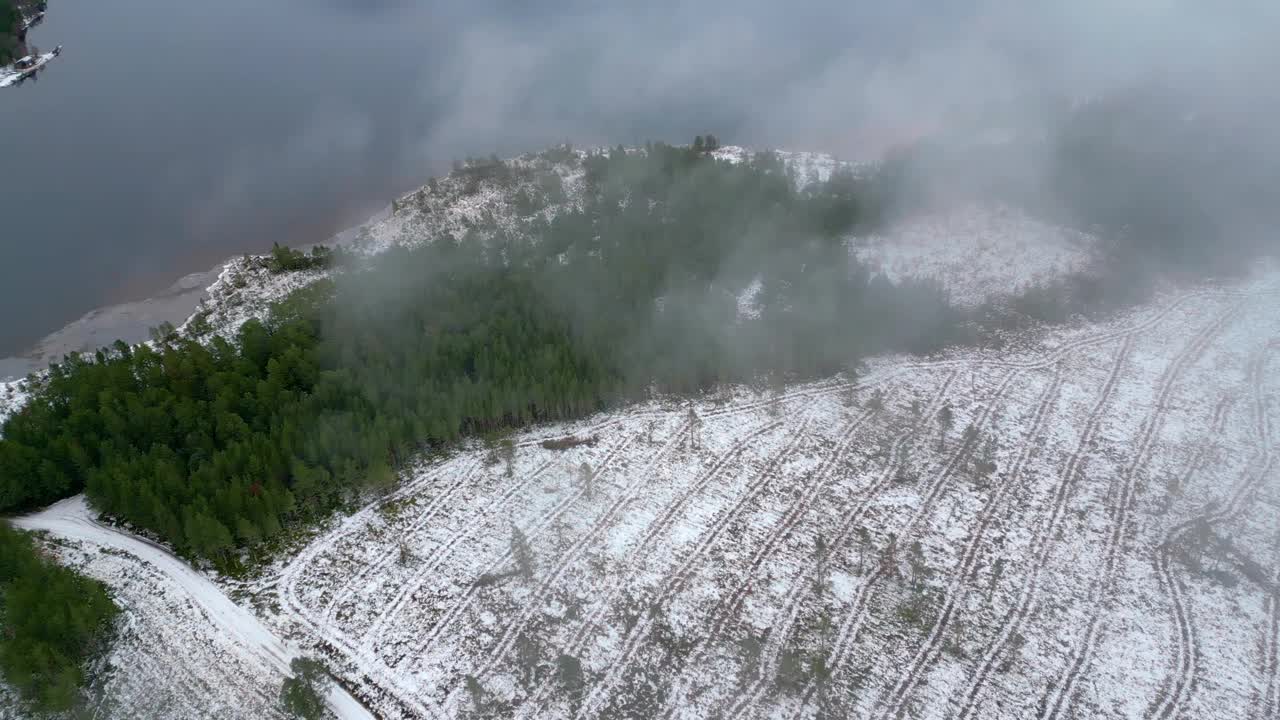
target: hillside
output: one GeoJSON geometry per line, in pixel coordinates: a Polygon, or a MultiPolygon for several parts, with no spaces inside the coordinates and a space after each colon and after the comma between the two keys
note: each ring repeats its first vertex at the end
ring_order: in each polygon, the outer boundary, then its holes
{"type": "MultiPolygon", "coordinates": [[[[931,359],[881,358],[855,386],[835,380],[789,387],[777,396],[737,388],[701,402],[648,404],[518,436],[511,470],[482,447],[418,466],[398,490],[339,522],[236,595],[272,629],[320,652],[380,717],[460,717],[475,709],[527,717],[693,717],[813,716],[821,707],[838,715],[932,717],[1140,716],[1149,711],[1208,718],[1247,717],[1275,686],[1274,579],[1249,573],[1249,567],[1276,567],[1274,441],[1277,271],[1270,269],[1250,282],[1168,295],[1104,325],[1078,324],[1043,336],[1014,352],[957,352],[931,359]],[[513,527],[523,533],[532,561],[525,576],[513,559],[513,527]],[[562,451],[544,448],[544,440],[571,436],[595,441],[562,451]]],[[[270,693],[272,676],[227,665],[242,652],[196,618],[176,626],[175,609],[152,614],[139,602],[175,582],[114,552],[82,567],[121,590],[138,623],[120,650],[119,695],[153,717],[191,717],[195,706],[224,717],[260,717],[251,705],[225,706],[225,693],[270,693]],[[221,647],[217,655],[173,657],[174,647],[221,647]],[[180,626],[185,639],[155,642],[180,626]],[[174,693],[177,667],[187,691],[174,693]]]]}
{"type": "MultiPolygon", "coordinates": [[[[843,192],[861,198],[875,171],[811,153],[781,153],[761,160],[764,178],[785,176],[797,214],[826,244],[742,249],[702,235],[714,259],[673,245],[674,268],[708,262],[709,271],[681,291],[666,275],[639,290],[640,304],[568,293],[567,317],[628,351],[566,342],[599,376],[600,400],[549,413],[534,381],[529,405],[482,396],[453,432],[397,373],[401,322],[425,337],[443,336],[473,321],[372,302],[404,296],[449,303],[453,277],[436,269],[438,261],[537,267],[533,287],[609,289],[627,274],[590,275],[622,250],[601,237],[655,231],[630,192],[644,185],[610,185],[610,172],[645,174],[641,149],[588,154],[562,148],[505,162],[477,160],[401,199],[330,254],[286,251],[228,262],[193,318],[133,355],[109,348],[96,363],[160,372],[192,386],[183,361],[217,363],[222,381],[261,395],[245,422],[256,433],[298,420],[289,403],[338,397],[355,371],[377,418],[407,417],[414,444],[379,426],[358,455],[297,455],[318,468],[368,461],[332,489],[291,464],[286,498],[318,508],[302,522],[293,510],[233,528],[225,544],[174,534],[122,502],[120,515],[200,563],[233,567],[272,543],[276,559],[247,581],[201,573],[123,530],[98,525],[82,499],[67,500],[22,522],[62,538],[59,556],[114,589],[127,621],[97,692],[117,714],[152,717],[268,717],[286,669],[280,659],[302,650],[323,657],[351,694],[378,717],[1134,717],[1261,717],[1277,707],[1276,513],[1273,433],[1280,270],[1263,262],[1238,279],[1169,286],[1126,311],[1050,324],[1009,321],[1009,308],[1029,291],[1089,275],[1099,258],[1098,239],[998,203],[971,202],[881,220],[867,203],[851,221],[843,192]],[[896,335],[868,318],[863,303],[917,291],[900,310],[943,312],[937,335],[896,335]],[[318,326],[319,341],[266,349],[259,378],[244,363],[264,317],[267,337],[287,340],[318,326]],[[718,342],[701,379],[650,361],[718,342]],[[333,286],[335,302],[315,324],[297,324],[313,293],[333,286]],[[649,326],[707,310],[715,322],[649,326]],[[642,364],[650,385],[634,387],[623,360],[642,364]],[[302,477],[338,499],[305,495],[302,477]],[[746,350],[761,364],[720,364],[746,350]],[[356,348],[391,348],[389,363],[356,348]],[[587,208],[602,226],[574,226],[587,208]],[[707,339],[722,318],[734,333],[707,339]],[[392,484],[367,478],[395,467],[392,484]],[[347,332],[328,348],[325,328],[347,332]],[[853,273],[818,274],[847,262],[853,273]],[[205,358],[188,338],[214,346],[205,358]]],[[[0,388],[0,415],[41,394],[48,377],[0,388]]],[[[228,484],[269,500],[278,488],[244,480],[230,444],[228,484]]],[[[352,444],[369,429],[341,414],[305,439],[352,424],[352,444]]],[[[486,348],[464,369],[467,379],[500,366],[486,348]]],[[[729,165],[750,162],[746,150],[725,147],[708,155],[729,165]]],[[[720,198],[713,178],[753,179],[722,168],[696,190],[720,198]]],[[[212,516],[227,495],[188,500],[212,516]]],[[[705,207],[693,204],[671,221],[697,224],[705,207]]],[[[503,380],[517,397],[528,377],[514,371],[503,380]]],[[[101,482],[89,492],[129,499],[101,482]]],[[[487,297],[462,294],[483,313],[487,297]]],[[[283,444],[309,448],[292,433],[283,444]]]]}
{"type": "Polygon", "coordinates": [[[520,437],[512,472],[477,450],[416,469],[410,482],[319,537],[254,588],[272,623],[311,638],[386,717],[459,716],[474,708],[523,717],[808,717],[821,708],[838,716],[985,717],[1141,716],[1150,709],[1198,717],[1242,717],[1265,704],[1274,664],[1273,578],[1240,576],[1242,563],[1277,566],[1273,473],[1277,274],[1272,270],[1251,283],[1166,297],[1110,324],[1070,327],[1019,353],[953,353],[928,362],[885,358],[856,386],[834,381],[793,387],[775,398],[738,390],[696,405],[650,405],[520,437]],[[543,437],[598,437],[598,443],[560,452],[539,446],[543,437]],[[513,527],[526,537],[533,563],[525,575],[513,558],[513,527]]]}

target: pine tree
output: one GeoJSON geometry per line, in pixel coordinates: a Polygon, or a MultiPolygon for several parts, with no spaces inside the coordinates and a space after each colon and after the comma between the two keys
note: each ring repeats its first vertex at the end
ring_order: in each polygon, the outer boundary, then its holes
{"type": "Polygon", "coordinates": [[[280,701],[286,712],[292,717],[304,720],[315,720],[332,717],[324,702],[325,687],[329,681],[329,674],[323,664],[316,660],[304,657],[296,657],[289,663],[293,675],[285,680],[281,688],[280,701]]]}
{"type": "Polygon", "coordinates": [[[1002,556],[994,560],[992,567],[992,572],[988,587],[988,603],[993,599],[994,592],[998,585],[1002,577],[1005,567],[1006,561],[1002,556]]]}
{"type": "Polygon", "coordinates": [[[937,420],[940,428],[939,443],[940,452],[945,446],[945,439],[954,424],[954,415],[950,403],[945,403],[938,413],[937,420]]]}
{"type": "Polygon", "coordinates": [[[868,402],[868,408],[876,413],[883,411],[884,407],[884,395],[882,390],[876,389],[868,402]]]}
{"type": "Polygon", "coordinates": [[[585,688],[585,676],[579,659],[571,655],[560,654],[556,662],[556,679],[569,699],[570,704],[576,714],[578,712],[585,688]]]}
{"type": "Polygon", "coordinates": [[[814,592],[820,605],[829,582],[829,571],[828,567],[829,549],[825,538],[820,532],[815,539],[814,554],[817,565],[817,574],[814,581],[814,592]]]}
{"type": "Polygon", "coordinates": [[[516,447],[512,439],[508,437],[503,439],[500,444],[500,455],[502,460],[505,464],[505,475],[508,477],[513,477],[514,473],[516,453],[516,447]]]}
{"type": "Polygon", "coordinates": [[[487,695],[478,678],[473,675],[469,674],[465,676],[464,683],[466,689],[471,699],[473,711],[478,714],[483,713],[487,704],[487,695]]]}
{"type": "Polygon", "coordinates": [[[908,558],[908,562],[911,569],[913,584],[917,592],[923,591],[925,580],[929,577],[930,573],[926,562],[922,545],[919,541],[913,541],[909,547],[908,558]]]}
{"type": "Polygon", "coordinates": [[[889,536],[889,541],[882,556],[881,563],[881,570],[896,578],[900,577],[896,552],[896,535],[891,533],[889,536]]]}
{"type": "Polygon", "coordinates": [[[518,573],[527,579],[532,579],[535,569],[535,559],[531,547],[525,534],[513,524],[510,543],[511,551],[518,573]]]}
{"type": "Polygon", "coordinates": [[[700,448],[700,442],[701,438],[700,431],[702,421],[698,416],[692,404],[688,407],[687,420],[689,426],[688,439],[688,443],[691,448],[696,449],[700,448]]]}
{"type": "Polygon", "coordinates": [[[859,526],[856,530],[858,538],[858,575],[862,575],[864,571],[864,556],[866,551],[871,545],[871,537],[869,532],[864,526],[859,526]]]}

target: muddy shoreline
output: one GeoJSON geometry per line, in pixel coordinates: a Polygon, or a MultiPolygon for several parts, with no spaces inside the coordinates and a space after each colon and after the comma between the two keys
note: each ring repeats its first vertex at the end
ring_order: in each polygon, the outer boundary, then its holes
{"type": "MultiPolygon", "coordinates": [[[[178,327],[193,313],[230,258],[226,258],[208,270],[185,275],[161,292],[149,298],[97,308],[43,338],[29,349],[20,354],[0,359],[0,382],[13,380],[41,370],[68,354],[94,351],[119,339],[132,344],[147,340],[151,329],[166,321],[178,327]]],[[[390,215],[392,208],[388,205],[365,221],[316,244],[335,246],[349,242],[357,237],[361,229],[390,215]]],[[[312,245],[303,245],[298,249],[307,249],[312,245]]]]}

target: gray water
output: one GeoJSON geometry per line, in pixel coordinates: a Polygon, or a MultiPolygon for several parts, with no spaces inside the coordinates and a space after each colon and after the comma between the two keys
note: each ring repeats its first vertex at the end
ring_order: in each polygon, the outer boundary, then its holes
{"type": "MultiPolygon", "coordinates": [[[[300,0],[175,3],[158,0],[50,0],[49,15],[28,39],[45,50],[62,43],[66,50],[33,82],[0,92],[0,355],[25,355],[27,365],[112,339],[146,337],[146,324],[195,302],[198,292],[171,288],[175,278],[206,271],[231,255],[323,240],[468,155],[510,155],[567,140],[582,145],[689,141],[695,133],[714,132],[725,143],[817,150],[863,159],[889,144],[954,122],[1023,107],[1029,94],[1088,93],[1153,69],[1163,72],[1224,54],[1222,48],[1255,48],[1257,17],[1187,3],[1119,9],[1109,0],[1031,0],[1013,5],[976,0],[815,0],[807,3],[578,0],[520,3],[509,0],[300,0]],[[94,308],[159,296],[162,301],[84,316],[94,308]],[[1159,26],[1170,33],[1116,34],[1114,28],[1159,26]],[[37,347],[37,340],[79,318],[85,320],[37,347]]],[[[0,360],[0,375],[22,368],[0,360]]]]}

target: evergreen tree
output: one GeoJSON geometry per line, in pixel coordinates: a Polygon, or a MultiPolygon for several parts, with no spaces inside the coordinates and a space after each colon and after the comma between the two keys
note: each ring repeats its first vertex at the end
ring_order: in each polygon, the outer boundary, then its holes
{"type": "Polygon", "coordinates": [[[954,414],[949,402],[943,405],[937,416],[937,420],[940,429],[939,442],[939,450],[941,451],[945,446],[945,439],[954,424],[954,414]]]}
{"type": "Polygon", "coordinates": [[[510,543],[511,551],[517,572],[526,579],[532,579],[535,569],[535,561],[532,549],[524,533],[513,524],[510,543]]]}
{"type": "Polygon", "coordinates": [[[500,444],[500,455],[505,465],[505,475],[508,477],[514,477],[514,470],[516,454],[516,447],[512,439],[508,438],[503,438],[500,444]]]}
{"type": "Polygon", "coordinates": [[[81,697],[80,687],[86,682],[85,665],[100,650],[111,635],[112,625],[118,611],[101,583],[84,577],[44,556],[27,534],[0,523],[0,671],[5,681],[35,713],[68,711],[76,707],[81,697]]]}
{"type": "Polygon", "coordinates": [[[304,720],[318,720],[333,717],[325,705],[324,694],[330,680],[328,672],[322,663],[313,659],[298,656],[289,663],[293,675],[285,680],[281,688],[280,701],[285,711],[292,717],[304,720]]]}
{"type": "Polygon", "coordinates": [[[868,408],[874,412],[881,412],[884,408],[883,390],[877,389],[873,394],[871,398],[868,402],[868,408]]]}

